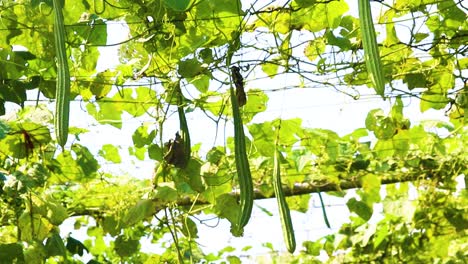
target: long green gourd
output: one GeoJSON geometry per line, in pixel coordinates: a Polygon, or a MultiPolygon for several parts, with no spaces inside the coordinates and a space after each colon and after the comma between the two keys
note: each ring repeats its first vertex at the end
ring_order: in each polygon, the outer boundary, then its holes
{"type": "Polygon", "coordinates": [[[62,11],[61,0],[53,0],[54,18],[54,32],[55,46],[57,61],[57,70],[56,93],[55,130],[57,141],[62,148],[63,149],[67,141],[69,123],[70,101],[70,76],[66,49],[65,44],[65,31],[63,15],[62,11]]]}
{"type": "Polygon", "coordinates": [[[275,194],[278,204],[281,222],[284,240],[286,244],[287,250],[291,253],[295,252],[296,245],[296,241],[289,208],[282,188],[280,167],[279,158],[279,154],[280,156],[279,150],[275,149],[274,157],[273,180],[273,185],[275,194]]]}
{"type": "Polygon", "coordinates": [[[181,133],[182,141],[183,139],[184,151],[184,167],[187,166],[191,156],[191,143],[189,130],[183,106],[183,96],[180,88],[180,84],[177,84],[178,102],[178,114],[181,133]]]}
{"type": "Polygon", "coordinates": [[[233,114],[234,126],[234,134],[235,156],[236,167],[237,171],[240,191],[240,211],[237,223],[237,231],[240,231],[248,222],[250,218],[253,206],[254,196],[253,185],[247,154],[245,143],[245,136],[243,128],[243,125],[237,100],[232,84],[230,90],[230,94],[233,114]]]}
{"type": "Polygon", "coordinates": [[[384,95],[385,91],[385,81],[381,63],[380,55],[376,39],[376,35],[371,12],[370,0],[358,0],[358,5],[360,25],[362,35],[362,39],[364,51],[364,55],[369,76],[376,92],[385,99],[384,95]]]}

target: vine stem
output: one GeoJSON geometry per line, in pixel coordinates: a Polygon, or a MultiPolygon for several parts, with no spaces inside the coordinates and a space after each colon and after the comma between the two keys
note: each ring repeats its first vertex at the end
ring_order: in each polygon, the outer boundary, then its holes
{"type": "Polygon", "coordinates": [[[177,251],[178,259],[179,263],[184,263],[183,257],[180,250],[179,246],[179,242],[177,234],[177,229],[175,225],[175,221],[174,220],[175,218],[172,211],[172,208],[166,208],[165,210],[165,214],[167,221],[167,225],[170,233],[175,245],[177,251]],[[172,228],[171,226],[171,222],[170,224],[169,219],[172,223],[172,228]],[[168,214],[169,211],[169,216],[168,214]]]}

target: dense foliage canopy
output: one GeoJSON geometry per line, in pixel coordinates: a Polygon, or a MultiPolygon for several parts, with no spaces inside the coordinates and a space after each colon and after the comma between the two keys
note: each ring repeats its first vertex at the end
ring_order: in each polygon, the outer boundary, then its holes
{"type": "MultiPolygon", "coordinates": [[[[68,143],[61,149],[55,135],[53,105],[55,101],[58,75],[64,73],[57,54],[54,0],[0,1],[0,203],[0,263],[117,263],[170,263],[224,261],[238,264],[240,259],[228,245],[217,254],[206,254],[197,243],[201,215],[226,219],[234,236],[242,236],[244,223],[249,221],[249,200],[274,197],[273,172],[281,174],[282,188],[292,210],[307,211],[311,192],[324,192],[344,198],[348,189],[358,188],[356,196],[345,201],[352,217],[336,233],[298,246],[295,254],[279,253],[282,262],[309,263],[333,262],[440,263],[461,263],[468,258],[468,207],[466,184],[468,169],[468,56],[468,5],[461,0],[400,0],[371,2],[385,89],[378,89],[363,46],[363,28],[357,10],[358,0],[292,0],[278,1],[200,0],[100,0],[62,1],[70,84],[71,111],[68,143]],[[298,92],[323,89],[348,96],[353,101],[380,98],[383,107],[367,110],[365,124],[357,124],[348,134],[312,126],[299,117],[291,118],[263,114],[280,105],[269,105],[269,99],[287,91],[298,92]],[[81,138],[94,131],[129,134],[125,142],[83,144],[81,138]],[[407,109],[416,105],[423,112],[445,113],[446,119],[416,121],[405,115],[407,109]],[[114,58],[100,56],[104,46],[118,47],[118,64],[101,69],[100,63],[114,58]],[[87,230],[87,239],[82,240],[59,231],[72,219],[75,227],[87,230]],[[133,175],[130,165],[151,161],[154,167],[154,175],[133,175]],[[161,254],[140,251],[142,237],[163,250],[161,254]],[[194,142],[196,133],[213,133],[213,142],[194,142]],[[382,219],[375,223],[370,221],[377,204],[383,204],[382,219]],[[80,126],[83,113],[96,121],[93,125],[80,126]],[[121,165],[122,174],[107,169],[109,163],[121,165]],[[211,123],[214,131],[204,131],[206,122],[211,123]],[[255,193],[244,192],[250,185],[255,193]],[[272,80],[281,86],[269,87],[272,80]],[[242,99],[242,85],[247,98],[242,99]]],[[[309,115],[325,115],[319,110],[309,115]]]]}

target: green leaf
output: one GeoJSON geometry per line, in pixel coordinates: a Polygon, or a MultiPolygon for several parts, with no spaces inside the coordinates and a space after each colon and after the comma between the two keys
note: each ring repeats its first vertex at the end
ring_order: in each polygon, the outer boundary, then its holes
{"type": "Polygon", "coordinates": [[[261,65],[262,71],[266,74],[271,78],[276,77],[274,76],[278,73],[278,69],[279,67],[278,63],[274,63],[266,61],[267,62],[262,62],[261,65]]]}
{"type": "Polygon", "coordinates": [[[402,120],[403,118],[403,108],[404,108],[402,100],[400,96],[398,96],[395,101],[394,105],[393,105],[390,113],[391,117],[397,120],[402,120]]]}
{"type": "Polygon", "coordinates": [[[158,199],[163,203],[169,203],[174,202],[177,200],[178,196],[177,190],[175,189],[173,184],[165,183],[167,184],[161,184],[157,187],[155,191],[154,198],[158,199]]]}
{"type": "Polygon", "coordinates": [[[313,256],[319,256],[321,251],[322,247],[321,243],[318,241],[314,242],[310,241],[304,241],[303,243],[303,247],[304,247],[307,253],[313,256]]]}
{"type": "Polygon", "coordinates": [[[116,74],[112,71],[110,70],[106,70],[98,73],[92,82],[90,86],[90,90],[93,95],[98,99],[105,97],[111,90],[112,88],[112,81],[116,74]]]}
{"type": "Polygon", "coordinates": [[[209,48],[203,48],[199,53],[200,60],[201,58],[203,62],[208,64],[209,63],[213,62],[213,53],[211,49],[209,48]]]}
{"type": "Polygon", "coordinates": [[[94,157],[94,155],[90,152],[88,148],[78,144],[73,144],[71,148],[74,153],[76,157],[76,163],[78,164],[82,171],[84,175],[88,176],[95,175],[95,174],[100,167],[99,163],[97,161],[94,157]]]}
{"type": "Polygon", "coordinates": [[[121,159],[118,148],[111,144],[104,144],[102,148],[98,153],[101,156],[105,159],[114,163],[120,163],[121,161],[121,159]]]}
{"type": "Polygon", "coordinates": [[[188,180],[187,182],[189,183],[191,189],[199,193],[201,193],[205,191],[205,185],[202,179],[201,174],[201,161],[197,159],[190,159],[185,169],[183,169],[183,172],[188,180]]]}
{"type": "Polygon", "coordinates": [[[392,138],[395,134],[396,128],[394,121],[391,117],[386,117],[381,109],[374,109],[369,112],[366,118],[366,128],[374,132],[375,136],[379,139],[383,139],[384,140],[392,138]]]}
{"type": "Polygon", "coordinates": [[[86,106],[88,113],[96,119],[101,124],[109,124],[119,129],[122,127],[121,116],[124,111],[135,117],[145,114],[150,107],[155,104],[156,92],[148,87],[140,86],[136,88],[124,88],[117,93],[111,98],[107,97],[97,101],[97,103],[88,103],[86,106]],[[133,96],[136,92],[136,97],[133,96]]]}
{"type": "Polygon", "coordinates": [[[292,34],[292,32],[288,32],[285,38],[281,40],[281,44],[279,45],[278,50],[281,56],[280,56],[282,60],[286,62],[286,65],[288,65],[288,63],[291,57],[292,53],[291,43],[290,41],[292,34]]]}
{"type": "Polygon", "coordinates": [[[272,121],[272,126],[276,128],[280,127],[279,134],[279,145],[291,146],[298,142],[297,135],[302,129],[301,125],[302,121],[302,119],[298,118],[293,118],[289,119],[276,119],[272,121]]]}
{"type": "Polygon", "coordinates": [[[47,240],[46,243],[45,248],[47,252],[47,257],[58,256],[66,256],[66,249],[64,243],[62,239],[58,233],[54,232],[47,240]]]}
{"type": "Polygon", "coordinates": [[[326,129],[303,129],[298,131],[298,135],[301,139],[301,145],[305,147],[314,154],[319,155],[324,155],[324,145],[325,147],[325,151],[329,158],[334,161],[336,159],[339,152],[339,146],[338,142],[340,138],[337,133],[326,129]]]}
{"type": "Polygon", "coordinates": [[[424,88],[427,86],[427,82],[426,77],[424,74],[420,73],[410,73],[405,75],[403,79],[403,80],[407,85],[409,90],[410,89],[411,90],[415,88],[424,88]]]}
{"type": "MultiPolygon", "coordinates": [[[[95,46],[105,46],[107,43],[107,24],[101,19],[93,19],[92,22],[81,22],[68,26],[72,30],[74,36],[76,37],[74,41],[78,44],[83,44],[83,42],[87,44],[91,44],[95,46]]],[[[68,39],[73,40],[73,38],[70,38],[70,34],[68,39]]]]}
{"type": "Polygon", "coordinates": [[[24,261],[23,248],[20,243],[10,243],[8,244],[0,244],[0,260],[4,261],[4,263],[23,263],[24,261]]]}
{"type": "Polygon", "coordinates": [[[57,156],[56,161],[60,164],[61,172],[54,175],[55,181],[61,182],[65,181],[64,178],[68,181],[72,181],[85,182],[95,178],[97,175],[97,170],[101,167],[97,161],[92,153],[85,147],[75,143],[71,146],[71,151],[66,150],[61,153],[57,156]]]}
{"type": "Polygon", "coordinates": [[[30,264],[42,264],[47,255],[45,248],[42,243],[38,243],[36,242],[34,243],[30,243],[33,245],[31,245],[24,250],[24,262],[30,264]]]}
{"type": "Polygon", "coordinates": [[[231,246],[227,246],[222,249],[220,250],[219,251],[220,254],[229,253],[236,251],[236,248],[235,248],[231,246]]]}
{"type": "Polygon", "coordinates": [[[137,204],[130,208],[125,215],[122,220],[126,227],[127,226],[132,226],[149,217],[153,215],[156,211],[156,205],[152,200],[148,200],[146,198],[145,200],[141,200],[137,202],[137,204]]]}
{"type": "Polygon", "coordinates": [[[384,45],[389,46],[399,43],[400,41],[397,35],[395,27],[395,24],[393,20],[395,16],[395,11],[393,10],[388,10],[383,18],[386,20],[381,22],[385,23],[386,30],[386,38],[384,41],[384,45]]]}
{"type": "Polygon", "coordinates": [[[388,239],[389,235],[389,228],[388,224],[384,223],[383,225],[382,223],[376,231],[374,235],[373,243],[374,249],[377,249],[382,243],[383,242],[388,239]]]}
{"type": "Polygon", "coordinates": [[[370,207],[365,203],[361,201],[356,200],[355,198],[350,198],[346,204],[349,210],[352,212],[356,213],[358,216],[366,221],[368,221],[371,217],[373,213],[373,211],[371,207],[370,207]]]}
{"type": "Polygon", "coordinates": [[[308,7],[313,5],[316,4],[316,1],[304,0],[293,0],[291,4],[292,7],[308,7]]]}
{"type": "Polygon", "coordinates": [[[0,141],[0,146],[4,153],[5,154],[17,158],[24,158],[31,154],[42,146],[47,145],[51,140],[51,136],[50,131],[48,127],[42,124],[29,121],[23,122],[17,122],[9,124],[10,125],[8,133],[4,139],[0,141]]]}
{"type": "Polygon", "coordinates": [[[421,98],[420,108],[421,112],[424,112],[432,108],[437,110],[442,109],[448,104],[449,100],[445,91],[437,90],[439,91],[437,91],[433,89],[428,91],[423,92],[423,94],[421,98]]]}
{"type": "Polygon", "coordinates": [[[205,74],[200,74],[202,75],[198,75],[192,78],[189,78],[188,81],[196,87],[199,92],[203,93],[207,92],[209,87],[210,81],[213,78],[209,75],[205,74]]]}
{"type": "Polygon", "coordinates": [[[292,196],[286,197],[286,200],[290,210],[293,210],[304,213],[308,211],[309,207],[309,203],[311,196],[309,195],[295,195],[297,196],[292,196]]]}
{"type": "Polygon", "coordinates": [[[267,105],[269,98],[262,90],[258,89],[250,89],[250,90],[246,92],[247,96],[247,102],[245,106],[243,108],[243,113],[242,120],[243,118],[243,123],[247,123],[251,121],[253,117],[257,114],[265,111],[267,107],[267,105]]]}
{"type": "Polygon", "coordinates": [[[158,161],[162,161],[163,157],[163,151],[158,144],[150,144],[148,148],[148,152],[149,158],[158,161]]]}
{"type": "Polygon", "coordinates": [[[130,91],[126,90],[123,98],[117,94],[114,96],[115,100],[120,101],[122,105],[122,109],[127,112],[134,117],[138,117],[143,115],[147,113],[148,109],[155,104],[155,100],[157,96],[155,91],[147,87],[140,86],[135,88],[136,98],[132,96],[133,91],[131,88],[130,91]]]}
{"type": "Polygon", "coordinates": [[[381,184],[380,178],[376,175],[372,174],[367,174],[361,179],[362,185],[362,192],[359,192],[360,195],[364,202],[366,202],[369,206],[370,207],[375,203],[376,203],[380,202],[381,198],[380,194],[381,184]]]}
{"type": "Polygon", "coordinates": [[[252,246],[248,245],[249,246],[244,246],[241,250],[241,251],[246,252],[250,250],[251,248],[252,250],[252,246]]]}
{"type": "Polygon", "coordinates": [[[0,84],[0,98],[4,100],[5,101],[13,102],[17,104],[22,104],[26,99],[26,87],[23,86],[21,82],[14,80],[5,80],[4,83],[0,84]]]}
{"type": "Polygon", "coordinates": [[[275,251],[274,248],[273,244],[270,242],[266,242],[262,244],[262,246],[267,248],[271,250],[273,252],[275,251]]]}
{"type": "Polygon", "coordinates": [[[191,1],[189,0],[164,0],[164,4],[168,7],[176,11],[181,12],[187,10],[187,9],[189,6],[191,1]]]}
{"type": "Polygon", "coordinates": [[[97,261],[93,259],[92,259],[85,264],[102,264],[102,263],[97,261]]]}
{"type": "Polygon", "coordinates": [[[150,145],[153,141],[156,135],[156,131],[155,129],[151,130],[152,131],[148,133],[149,124],[143,124],[135,130],[132,136],[133,144],[134,142],[135,147],[140,148],[146,145],[150,145]]]}
{"type": "Polygon", "coordinates": [[[219,216],[220,218],[224,218],[228,220],[231,224],[231,233],[237,221],[239,210],[239,205],[236,200],[236,198],[231,195],[227,194],[223,194],[219,196],[216,199],[215,205],[213,209],[215,214],[219,216]]]}
{"type": "Polygon", "coordinates": [[[38,240],[42,241],[46,238],[51,230],[52,230],[53,226],[47,219],[39,214],[32,214],[32,216],[30,212],[25,212],[18,218],[18,226],[21,230],[21,239],[24,241],[28,241],[30,242],[34,240],[38,240]]]}
{"type": "Polygon", "coordinates": [[[203,70],[202,65],[197,59],[193,58],[189,59],[182,61],[181,60],[178,64],[178,72],[182,77],[187,78],[192,78],[202,73],[204,69],[203,70]]]}
{"type": "Polygon", "coordinates": [[[139,250],[140,246],[140,244],[138,240],[130,239],[123,236],[118,236],[114,243],[114,249],[117,254],[122,258],[131,256],[139,250]]]}
{"type": "Polygon", "coordinates": [[[346,51],[352,49],[353,46],[352,45],[351,41],[347,38],[338,36],[338,37],[334,35],[333,31],[326,31],[324,37],[326,37],[326,42],[328,45],[335,46],[339,47],[341,50],[346,51]]]}
{"type": "Polygon", "coordinates": [[[82,242],[73,238],[74,237],[68,237],[67,240],[66,248],[70,253],[75,254],[77,254],[82,257],[85,249],[88,253],[89,251],[82,242]]]}
{"type": "Polygon", "coordinates": [[[446,236],[442,236],[436,237],[438,238],[429,242],[431,249],[432,247],[431,253],[433,253],[435,257],[442,258],[447,257],[449,253],[451,245],[452,245],[452,235],[444,235],[446,236]]]}
{"type": "Polygon", "coordinates": [[[214,148],[210,149],[206,155],[206,160],[211,163],[216,164],[218,164],[225,155],[224,151],[219,147],[212,147],[214,148]]]}
{"type": "Polygon", "coordinates": [[[129,153],[129,154],[135,156],[138,160],[142,160],[141,161],[145,159],[145,154],[147,150],[145,147],[139,148],[130,146],[128,149],[129,153]]]}
{"type": "Polygon", "coordinates": [[[62,171],[59,175],[55,175],[57,179],[55,180],[57,181],[61,181],[60,177],[64,177],[68,180],[71,180],[78,181],[86,179],[86,175],[84,175],[81,169],[73,158],[73,157],[70,151],[64,151],[58,155],[56,159],[62,169],[62,171]]]}
{"type": "Polygon", "coordinates": [[[190,239],[198,238],[198,229],[196,224],[191,218],[187,217],[188,218],[185,218],[182,224],[181,230],[184,235],[185,236],[190,239]]]}
{"type": "Polygon", "coordinates": [[[428,33],[421,33],[419,32],[413,35],[413,36],[415,40],[415,43],[419,43],[420,42],[430,36],[429,35],[428,33]]]}
{"type": "Polygon", "coordinates": [[[377,157],[381,159],[385,159],[393,156],[396,150],[395,149],[392,140],[378,140],[374,148],[374,151],[377,157]]]}
{"type": "Polygon", "coordinates": [[[102,227],[104,232],[108,233],[112,236],[115,236],[119,234],[121,229],[118,222],[114,216],[106,216],[102,221],[102,227]]]}
{"type": "Polygon", "coordinates": [[[218,92],[208,91],[208,92],[201,95],[200,94],[200,99],[197,100],[197,105],[200,105],[200,108],[210,113],[215,116],[219,116],[223,110],[224,112],[226,100],[226,95],[218,92]]]}
{"type": "Polygon", "coordinates": [[[4,139],[6,135],[10,129],[7,124],[0,120],[0,140],[4,139]]]}
{"type": "Polygon", "coordinates": [[[317,32],[324,29],[329,28],[337,28],[340,24],[341,18],[343,14],[347,12],[349,8],[346,2],[342,1],[335,1],[327,3],[318,3],[305,8],[300,9],[298,12],[294,12],[291,27],[296,28],[294,29],[302,28],[312,32],[317,32]]]}
{"type": "Polygon", "coordinates": [[[220,46],[230,42],[237,36],[237,31],[242,20],[244,13],[242,10],[242,4],[240,0],[217,0],[216,2],[210,1],[202,1],[197,3],[192,10],[196,11],[192,15],[197,18],[196,22],[191,25],[194,27],[194,34],[190,34],[188,37],[190,41],[191,47],[208,46],[220,46]],[[222,25],[214,21],[223,16],[222,25]]]}
{"type": "MultiPolygon", "coordinates": [[[[97,47],[88,47],[83,51],[76,52],[80,54],[75,56],[80,58],[81,68],[86,71],[90,73],[94,73],[95,72],[98,61],[99,55],[100,53],[97,47]]],[[[71,88],[72,93],[73,92],[77,90],[79,94],[83,95],[81,87],[76,87],[76,86],[71,88]]],[[[83,97],[87,99],[89,99],[84,96],[83,97]]]]}
{"type": "Polygon", "coordinates": [[[368,130],[364,128],[358,128],[349,134],[343,137],[343,139],[355,141],[359,141],[361,138],[366,137],[369,135],[368,130]]]}
{"type": "Polygon", "coordinates": [[[57,226],[58,226],[63,223],[64,220],[68,218],[68,213],[66,208],[59,202],[50,196],[48,196],[46,200],[47,210],[46,216],[50,222],[51,223],[57,226]]]}
{"type": "Polygon", "coordinates": [[[97,108],[96,104],[92,103],[88,103],[86,106],[87,112],[92,116],[101,124],[109,124],[115,127],[120,129],[122,127],[121,118],[122,110],[114,105],[108,102],[104,103],[105,102],[98,102],[99,108],[97,108]]]}
{"type": "Polygon", "coordinates": [[[397,155],[403,158],[407,155],[411,145],[412,137],[411,132],[407,130],[401,130],[393,137],[392,141],[393,143],[393,147],[395,151],[395,155],[397,155]]]}
{"type": "Polygon", "coordinates": [[[239,257],[235,256],[227,256],[226,258],[230,264],[241,264],[242,262],[239,257]]]}
{"type": "Polygon", "coordinates": [[[248,132],[252,135],[253,139],[253,143],[257,150],[263,156],[271,156],[274,152],[274,145],[271,143],[274,142],[274,134],[272,133],[273,129],[271,122],[263,122],[265,123],[252,124],[248,126],[248,132]]]}

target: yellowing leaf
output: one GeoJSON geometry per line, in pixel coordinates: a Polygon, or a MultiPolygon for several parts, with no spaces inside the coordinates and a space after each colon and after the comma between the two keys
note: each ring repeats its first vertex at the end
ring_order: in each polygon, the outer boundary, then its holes
{"type": "Polygon", "coordinates": [[[325,52],[326,45],[326,41],[325,38],[321,37],[320,37],[313,40],[308,43],[304,50],[304,54],[306,55],[309,60],[313,61],[320,55],[324,52],[325,52]]]}
{"type": "Polygon", "coordinates": [[[267,61],[261,64],[261,67],[264,73],[268,75],[271,79],[272,78],[277,74],[279,65],[276,63],[272,63],[267,61]]]}

